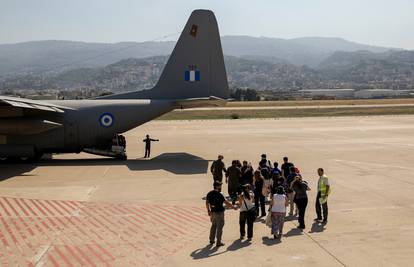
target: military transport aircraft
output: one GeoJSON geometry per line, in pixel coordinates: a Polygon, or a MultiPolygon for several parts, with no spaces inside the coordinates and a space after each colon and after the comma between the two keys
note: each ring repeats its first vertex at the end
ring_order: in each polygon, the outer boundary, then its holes
{"type": "Polygon", "coordinates": [[[111,151],[112,140],[116,135],[127,131],[177,108],[185,108],[224,105],[228,96],[228,87],[227,78],[218,28],[214,12],[207,10],[194,10],[191,15],[157,83],[153,89],[104,96],[98,99],[82,100],[37,101],[19,98],[0,96],[0,158],[39,158],[45,153],[78,153],[82,151],[102,155],[118,157],[125,157],[125,154],[111,151]]]}

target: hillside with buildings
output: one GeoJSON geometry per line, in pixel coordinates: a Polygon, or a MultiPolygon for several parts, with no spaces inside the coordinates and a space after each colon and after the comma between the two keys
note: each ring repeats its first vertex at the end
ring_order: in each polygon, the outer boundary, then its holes
{"type": "MultiPolygon", "coordinates": [[[[256,38],[245,36],[223,36],[223,44],[226,55],[225,59],[230,89],[251,89],[265,92],[276,97],[282,95],[286,96],[305,95],[314,97],[320,95],[343,97],[352,95],[349,90],[331,90],[334,89],[351,89],[355,91],[366,89],[414,90],[414,51],[396,50],[388,50],[384,48],[361,45],[335,38],[302,38],[289,40],[266,38],[256,38]],[[298,58],[306,52],[308,58],[319,55],[319,59],[311,64],[303,64],[307,59],[303,58],[303,62],[298,62],[293,59],[298,58]],[[310,49],[300,52],[306,45],[310,49]],[[335,47],[342,49],[344,51],[334,51],[335,47]],[[359,48],[365,48],[370,50],[354,50],[359,48]],[[311,92],[308,90],[320,90],[311,92]]],[[[69,43],[58,41],[39,42],[32,46],[25,43],[15,45],[23,49],[29,49],[20,55],[15,54],[15,65],[32,63],[10,74],[0,76],[0,90],[2,94],[35,95],[40,93],[72,98],[85,98],[107,93],[147,89],[155,85],[168,58],[168,52],[173,48],[173,42],[140,43],[134,48],[131,43],[123,43],[117,52],[111,53],[108,47],[102,44],[69,43]],[[114,63],[106,64],[120,57],[126,57],[133,49],[136,56],[118,60],[114,63]],[[50,66],[57,63],[62,64],[52,69],[50,66]],[[44,51],[44,46],[49,46],[50,50],[44,51]],[[143,58],[144,54],[153,56],[143,58]],[[101,56],[95,56],[99,52],[101,56]]],[[[0,45],[0,51],[8,51],[9,56],[17,51],[16,47],[0,45]]],[[[4,61],[0,61],[0,71],[2,63],[4,72],[4,61]]],[[[8,61],[12,61],[12,56],[8,61]]]]}

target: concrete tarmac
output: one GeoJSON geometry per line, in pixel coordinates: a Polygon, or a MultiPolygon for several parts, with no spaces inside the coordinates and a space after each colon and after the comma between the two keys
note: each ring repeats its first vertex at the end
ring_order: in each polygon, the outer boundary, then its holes
{"type": "Polygon", "coordinates": [[[126,133],[129,160],[120,161],[84,154],[55,155],[52,160],[45,160],[38,163],[9,163],[0,165],[0,266],[276,266],[412,266],[414,262],[414,197],[413,193],[414,149],[414,116],[382,116],[377,117],[304,118],[252,120],[176,121],[154,121],[126,133]],[[226,246],[218,248],[208,245],[209,222],[203,198],[211,188],[212,180],[209,170],[210,162],[222,153],[228,166],[232,159],[248,160],[256,167],[262,153],[266,153],[271,161],[280,161],[285,155],[298,166],[311,188],[306,216],[306,230],[297,230],[295,218],[289,218],[284,227],[284,235],[280,243],[273,240],[269,229],[260,220],[254,224],[254,239],[250,242],[239,240],[238,211],[227,210],[223,240],[226,246]],[[323,167],[332,183],[332,193],[329,199],[329,223],[325,226],[313,222],[318,167],[323,167]],[[142,140],[147,133],[161,141],[153,144],[152,159],[143,159],[144,147],[142,140]]]}

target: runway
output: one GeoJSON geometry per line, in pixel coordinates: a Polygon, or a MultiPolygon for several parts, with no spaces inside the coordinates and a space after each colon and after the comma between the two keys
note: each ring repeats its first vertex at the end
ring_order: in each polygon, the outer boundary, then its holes
{"type": "Polygon", "coordinates": [[[414,141],[414,116],[379,116],[375,117],[306,118],[250,120],[154,121],[126,133],[129,160],[118,161],[85,154],[56,155],[52,160],[45,160],[38,163],[0,164],[0,266],[247,266],[412,266],[414,259],[414,183],[413,179],[414,141]],[[226,210],[226,224],[224,230],[225,247],[208,246],[209,219],[206,213],[203,198],[211,188],[212,179],[209,173],[209,166],[219,153],[224,155],[224,161],[228,166],[232,159],[249,160],[256,167],[262,153],[266,153],[271,161],[280,161],[286,155],[298,166],[311,188],[306,218],[306,229],[302,232],[296,229],[296,221],[292,218],[285,223],[284,235],[280,243],[271,239],[270,230],[260,221],[255,224],[253,242],[239,241],[238,211],[226,210]],[[328,226],[313,223],[317,167],[324,167],[332,182],[332,194],[329,200],[330,215],[328,226]],[[144,149],[142,140],[147,133],[161,141],[153,145],[152,160],[142,159],[144,149]]]}

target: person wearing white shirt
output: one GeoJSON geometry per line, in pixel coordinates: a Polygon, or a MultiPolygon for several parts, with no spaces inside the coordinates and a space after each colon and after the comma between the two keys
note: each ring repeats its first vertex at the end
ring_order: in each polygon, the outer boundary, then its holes
{"type": "Polygon", "coordinates": [[[280,239],[282,237],[284,222],[286,214],[286,207],[288,206],[289,202],[288,198],[285,193],[283,186],[280,186],[276,188],[276,192],[275,193],[272,197],[272,199],[270,203],[271,207],[271,215],[272,223],[271,232],[273,235],[275,239],[280,239]]]}
{"type": "Polygon", "coordinates": [[[247,236],[249,242],[252,239],[253,235],[253,226],[256,216],[256,210],[254,202],[254,195],[251,189],[251,184],[246,184],[242,186],[242,192],[239,197],[240,217],[239,216],[240,232],[240,239],[244,239],[245,235],[245,226],[247,221],[247,236]]]}

